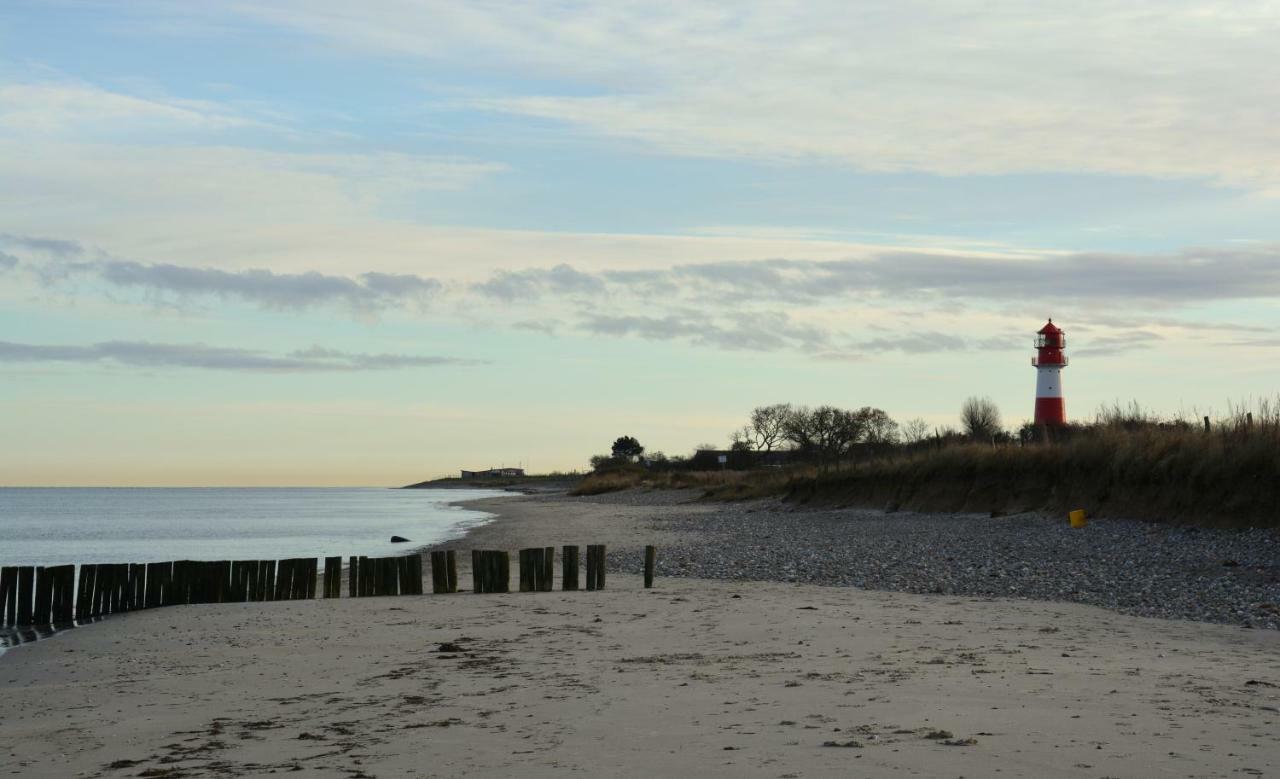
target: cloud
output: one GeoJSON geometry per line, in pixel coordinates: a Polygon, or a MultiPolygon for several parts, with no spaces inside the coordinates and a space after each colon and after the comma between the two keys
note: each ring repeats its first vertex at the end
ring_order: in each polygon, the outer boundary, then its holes
{"type": "Polygon", "coordinates": [[[353,311],[364,314],[413,303],[424,303],[441,291],[442,284],[436,280],[408,274],[365,273],[354,278],[310,272],[298,273],[277,273],[263,269],[231,271],[166,264],[148,264],[119,260],[56,264],[41,267],[40,272],[45,281],[56,282],[69,276],[87,276],[117,287],[142,289],[155,294],[171,294],[183,298],[206,296],[238,299],[268,309],[301,309],[334,304],[347,306],[353,311]]]}
{"type": "Polygon", "coordinates": [[[855,349],[859,351],[872,352],[900,352],[910,354],[919,354],[949,351],[964,351],[969,345],[966,339],[938,332],[914,332],[901,335],[876,338],[857,343],[855,349]]]}
{"type": "Polygon", "coordinates": [[[450,357],[392,354],[351,353],[318,347],[281,354],[252,349],[215,347],[199,343],[186,344],[124,341],[110,341],[81,346],[69,345],[31,344],[0,341],[0,363],[68,363],[114,365],[144,368],[181,368],[249,372],[285,373],[350,372],[483,364],[483,361],[450,357]]]}
{"type": "Polygon", "coordinates": [[[16,267],[19,263],[18,258],[12,255],[2,251],[0,251],[0,270],[10,270],[16,267]]]}
{"type": "Polygon", "coordinates": [[[1139,329],[1099,336],[1095,335],[1088,338],[1084,347],[1070,349],[1073,355],[1083,357],[1111,356],[1152,349],[1165,338],[1156,332],[1139,329]]]}
{"type": "Polygon", "coordinates": [[[483,295],[506,301],[527,300],[540,297],[545,294],[572,295],[599,295],[605,291],[605,283],[601,278],[577,270],[565,263],[548,269],[533,269],[517,271],[500,271],[484,282],[473,285],[473,289],[483,295]]]}
{"type": "Polygon", "coordinates": [[[1052,297],[1080,301],[1141,301],[1154,304],[1179,304],[1202,301],[1280,298],[1280,246],[1221,249],[1193,249],[1167,254],[1083,253],[1005,255],[880,250],[856,259],[837,260],[767,259],[676,265],[660,271],[584,273],[564,264],[549,272],[531,270],[500,273],[476,288],[501,290],[507,300],[564,291],[561,286],[538,282],[550,273],[574,280],[571,289],[649,297],[671,297],[675,292],[696,300],[731,301],[818,302],[826,300],[892,300],[923,297],[1007,301],[1052,297]]]}
{"type": "Polygon", "coordinates": [[[247,117],[228,107],[210,101],[186,100],[164,97],[141,97],[108,90],[84,82],[0,83],[0,130],[6,134],[45,138],[55,134],[91,132],[98,135],[111,130],[136,132],[149,129],[170,132],[177,130],[223,131],[236,128],[266,126],[265,122],[247,117]]]}
{"type": "Polygon", "coordinates": [[[415,276],[376,274],[365,274],[356,279],[310,272],[295,274],[278,274],[268,270],[258,269],[231,272],[207,268],[191,268],[168,264],[147,265],[133,262],[113,261],[90,266],[104,281],[119,286],[133,286],[182,295],[210,295],[238,298],[270,308],[303,308],[338,302],[358,311],[374,310],[388,303],[429,296],[439,289],[439,282],[415,276]]]}
{"type": "Polygon", "coordinates": [[[241,4],[238,14],[375,55],[447,64],[483,60],[487,66],[518,78],[524,90],[472,99],[475,108],[547,120],[672,154],[845,164],[873,171],[922,171],[950,175],[1063,171],[1159,177],[1205,177],[1232,184],[1280,191],[1280,148],[1270,140],[1280,93],[1280,61],[1271,50],[1280,30],[1280,14],[1264,5],[1188,0],[1142,0],[1126,3],[992,5],[983,1],[921,2],[817,0],[802,4],[716,2],[559,4],[371,1],[356,7],[339,0],[284,0],[269,4],[241,4]]]}
{"type": "Polygon", "coordinates": [[[552,336],[556,335],[557,331],[561,324],[558,320],[552,319],[545,320],[523,320],[514,322],[511,326],[516,329],[540,333],[552,336]]]}
{"type": "Polygon", "coordinates": [[[12,248],[34,251],[45,255],[63,259],[82,256],[85,252],[83,245],[76,241],[0,233],[0,245],[6,245],[12,248]]]}
{"type": "Polygon", "coordinates": [[[793,322],[787,314],[776,312],[758,312],[753,314],[729,314],[722,318],[688,313],[661,316],[633,315],[624,316],[588,315],[578,324],[578,330],[597,335],[632,336],[650,340],[684,340],[698,346],[710,346],[728,350],[773,351],[790,348],[811,351],[825,347],[831,336],[819,328],[793,322]]]}

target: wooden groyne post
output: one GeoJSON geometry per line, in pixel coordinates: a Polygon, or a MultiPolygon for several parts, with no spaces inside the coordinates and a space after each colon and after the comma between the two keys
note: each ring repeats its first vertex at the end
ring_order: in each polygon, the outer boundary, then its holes
{"type": "Polygon", "coordinates": [[[555,547],[524,548],[519,551],[520,577],[519,586],[520,592],[543,591],[553,591],[555,547]]]}
{"type": "MultiPolygon", "coordinates": [[[[270,560],[203,561],[181,560],[165,562],[0,567],[0,627],[65,624],[128,611],[178,605],[308,599],[341,597],[342,557],[324,557],[322,577],[317,557],[270,560]]],[[[356,555],[349,558],[348,597],[423,594],[423,555],[416,553],[410,555],[374,558],[356,555]]],[[[479,593],[506,593],[510,591],[510,553],[500,550],[472,550],[473,591],[479,593]]],[[[554,589],[555,546],[520,549],[520,591],[545,592],[554,589]]],[[[458,592],[457,554],[455,549],[431,552],[432,593],[458,592]]],[[[587,545],[586,590],[604,589],[607,559],[605,545],[587,545]]],[[[562,590],[573,591],[580,588],[580,547],[566,544],[561,552],[562,590]]],[[[644,587],[652,587],[655,574],[656,549],[645,547],[644,587]]]]}
{"type": "Polygon", "coordinates": [[[605,588],[606,545],[587,545],[586,586],[587,591],[601,590],[605,588]]]}
{"type": "Polygon", "coordinates": [[[654,579],[656,564],[656,547],[651,545],[645,546],[644,567],[644,588],[652,588],[654,579]]]}
{"type": "Polygon", "coordinates": [[[579,589],[579,547],[575,545],[565,545],[562,550],[562,591],[575,591],[579,589]]]}
{"type": "Polygon", "coordinates": [[[473,582],[473,592],[478,594],[501,593],[509,592],[510,572],[510,556],[508,552],[495,550],[473,550],[472,554],[473,562],[472,570],[473,582]]]}

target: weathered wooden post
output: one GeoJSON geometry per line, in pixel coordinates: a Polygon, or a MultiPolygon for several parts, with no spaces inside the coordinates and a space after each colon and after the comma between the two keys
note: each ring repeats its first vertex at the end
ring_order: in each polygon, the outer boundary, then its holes
{"type": "Polygon", "coordinates": [[[433,594],[442,594],[447,592],[447,575],[445,569],[446,557],[443,551],[432,551],[430,554],[430,567],[432,579],[432,590],[433,594]]]}
{"type": "Polygon", "coordinates": [[[31,614],[31,624],[49,624],[51,620],[51,614],[54,607],[54,579],[51,568],[36,567],[36,603],[31,614]]]}
{"type": "Polygon", "coordinates": [[[418,553],[411,558],[411,582],[413,586],[413,594],[420,595],[424,593],[423,574],[422,568],[424,563],[422,554],[418,553]]]}
{"type": "Polygon", "coordinates": [[[17,570],[17,612],[16,625],[21,626],[28,626],[32,624],[33,608],[33,597],[35,569],[30,566],[20,566],[17,570]]]}
{"type": "Polygon", "coordinates": [[[579,590],[579,547],[575,545],[565,545],[562,550],[562,590],[571,591],[579,590]]]}
{"type": "Polygon", "coordinates": [[[219,561],[215,567],[218,594],[216,602],[221,603],[232,602],[232,598],[231,561],[219,561]]]}
{"type": "Polygon", "coordinates": [[[596,569],[598,565],[597,552],[597,547],[594,545],[587,545],[586,550],[586,576],[585,589],[593,592],[596,588],[596,569]]]}
{"type": "MultiPolygon", "coordinates": [[[[432,583],[432,593],[437,594],[456,593],[457,588],[456,552],[450,551],[430,551],[430,563],[432,583]]],[[[418,572],[419,588],[416,594],[422,594],[421,581],[421,557],[419,557],[418,572]]]]}
{"type": "Polygon", "coordinates": [[[98,616],[117,612],[116,594],[118,570],[116,564],[100,564],[97,584],[98,596],[98,616]]]}
{"type": "Polygon", "coordinates": [[[46,625],[50,623],[52,596],[52,578],[50,574],[50,569],[43,567],[35,567],[35,586],[34,605],[31,620],[28,624],[41,625],[46,625]]]}
{"type": "Polygon", "coordinates": [[[228,599],[234,602],[244,600],[243,590],[241,586],[241,578],[244,567],[242,561],[231,561],[230,576],[230,583],[228,595],[228,599]]]}
{"type": "Polygon", "coordinates": [[[65,624],[72,622],[74,618],[75,565],[62,565],[54,568],[55,574],[55,584],[53,610],[54,623],[65,624]]]}
{"type": "Polygon", "coordinates": [[[495,553],[498,559],[498,571],[499,579],[497,592],[502,593],[506,593],[510,592],[510,553],[507,551],[499,551],[495,553]]]}
{"type": "Polygon", "coordinates": [[[274,600],[275,596],[276,580],[276,570],[277,564],[275,560],[265,560],[260,562],[259,587],[261,594],[259,600],[266,601],[274,600]]]}
{"type": "Polygon", "coordinates": [[[1203,418],[1204,432],[1209,433],[1211,429],[1210,420],[1209,416],[1204,416],[1203,418]]]}
{"type": "Polygon", "coordinates": [[[141,563],[133,564],[133,577],[134,581],[133,594],[133,609],[138,610],[145,609],[146,565],[141,563]]]}
{"type": "Polygon", "coordinates": [[[548,576],[548,557],[544,548],[526,548],[519,551],[519,588],[521,592],[530,592],[541,591],[545,589],[544,584],[548,576]]]}
{"type": "Polygon", "coordinates": [[[325,558],[324,581],[324,598],[340,598],[341,584],[341,566],[342,558],[339,556],[329,556],[325,558]]]}
{"type": "Polygon", "coordinates": [[[255,602],[259,600],[258,595],[258,584],[261,568],[260,561],[256,560],[244,561],[244,590],[245,600],[251,602],[255,602]]]}
{"type": "Polygon", "coordinates": [[[17,597],[17,567],[5,567],[0,569],[0,626],[9,627],[14,625],[16,621],[17,597]]]}
{"type": "Polygon", "coordinates": [[[157,606],[159,602],[158,595],[159,587],[160,586],[158,569],[161,563],[147,563],[146,566],[144,604],[144,608],[153,608],[157,606]]]}
{"type": "Polygon", "coordinates": [[[171,583],[162,597],[162,606],[180,605],[185,602],[186,594],[185,584],[186,578],[186,561],[177,560],[172,562],[172,578],[171,583]]]}
{"type": "Polygon", "coordinates": [[[656,547],[648,544],[645,548],[644,573],[644,588],[652,588],[653,584],[656,564],[656,547]]]}
{"type": "Polygon", "coordinates": [[[555,546],[549,546],[541,550],[542,557],[541,574],[539,585],[539,590],[549,592],[553,590],[554,574],[555,546]]]}
{"type": "Polygon", "coordinates": [[[388,557],[384,558],[384,595],[389,595],[393,596],[400,594],[399,585],[399,557],[388,557]]]}
{"type": "Polygon", "coordinates": [[[400,595],[408,594],[409,580],[409,575],[408,570],[409,564],[409,560],[408,556],[400,556],[394,559],[396,582],[396,589],[400,595]]]}
{"type": "Polygon", "coordinates": [[[472,592],[478,594],[485,592],[484,583],[484,570],[483,568],[484,556],[481,550],[472,550],[472,592]]]}
{"type": "Polygon", "coordinates": [[[290,598],[291,594],[290,590],[292,583],[292,560],[288,559],[282,559],[277,562],[277,572],[275,586],[274,600],[286,600],[290,598]]]}
{"type": "Polygon", "coordinates": [[[0,567],[0,627],[5,627],[9,625],[8,618],[8,610],[10,581],[9,567],[0,567]]]}
{"type": "Polygon", "coordinates": [[[35,573],[35,593],[34,608],[31,624],[42,625],[51,624],[51,608],[53,597],[53,578],[51,574],[51,569],[44,567],[37,567],[35,573]]]}
{"type": "Polygon", "coordinates": [[[316,596],[318,572],[318,559],[314,557],[304,559],[303,570],[304,580],[303,595],[304,599],[314,599],[316,596]]]}

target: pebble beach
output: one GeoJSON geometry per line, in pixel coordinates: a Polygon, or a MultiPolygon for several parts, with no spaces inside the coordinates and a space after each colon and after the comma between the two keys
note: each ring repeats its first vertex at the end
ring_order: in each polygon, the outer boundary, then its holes
{"type": "MultiPolygon", "coordinates": [[[[1119,519],[1092,520],[1086,528],[1072,529],[1064,518],[1028,514],[994,517],[971,514],[923,514],[851,508],[813,510],[774,501],[702,503],[695,491],[631,490],[619,493],[581,498],[542,498],[644,507],[653,528],[676,535],[677,541],[662,547],[657,567],[660,575],[718,579],[794,582],[918,593],[1014,598],[1081,603],[1139,616],[1201,621],[1280,630],[1280,529],[1224,530],[1173,526],[1119,519]]],[[[619,549],[610,559],[622,570],[638,572],[643,564],[639,552],[619,549]]]]}

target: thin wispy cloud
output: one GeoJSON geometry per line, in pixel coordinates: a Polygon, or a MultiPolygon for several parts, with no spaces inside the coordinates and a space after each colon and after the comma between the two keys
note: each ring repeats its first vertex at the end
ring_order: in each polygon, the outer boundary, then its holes
{"type": "MultiPolygon", "coordinates": [[[[589,289],[641,296],[667,296],[676,291],[702,300],[787,302],[943,296],[982,300],[1007,300],[1039,295],[1049,288],[1059,295],[1085,301],[1129,300],[1157,304],[1177,304],[1206,301],[1280,298],[1280,246],[1237,249],[1194,249],[1168,254],[1070,253],[1017,257],[904,251],[876,253],[864,258],[832,261],[789,259],[751,260],[673,266],[667,269],[635,273],[601,272],[590,275],[566,265],[555,269],[558,274],[575,279],[574,291],[589,289]]],[[[506,284],[508,278],[543,278],[537,270],[501,274],[479,286],[502,284],[505,299],[532,298],[561,291],[551,284],[506,284]]]]}
{"type": "Polygon", "coordinates": [[[226,298],[235,298],[265,307],[279,309],[304,308],[338,303],[359,312],[372,312],[390,305],[425,301],[441,289],[438,281],[417,276],[369,273],[353,278],[314,273],[276,273],[263,269],[228,271],[206,268],[192,268],[168,264],[147,264],[123,261],[110,261],[82,266],[79,269],[115,286],[140,288],[156,292],[187,296],[209,295],[226,298]]]}
{"type": "Polygon", "coordinates": [[[59,258],[66,258],[79,257],[85,253],[85,248],[80,242],[69,240],[36,236],[18,235],[0,232],[0,244],[15,249],[21,249],[35,251],[47,256],[59,258]]]}
{"type": "Polygon", "coordinates": [[[605,290],[605,281],[594,275],[577,270],[567,264],[561,264],[549,269],[534,269],[498,272],[486,281],[473,285],[473,289],[482,295],[508,301],[535,299],[545,294],[572,295],[602,294],[605,290]]]}
{"type": "Polygon", "coordinates": [[[481,59],[498,70],[573,85],[564,91],[535,88],[475,98],[474,108],[556,122],[669,154],[793,162],[831,161],[874,171],[923,171],[948,175],[1069,171],[1160,177],[1198,177],[1275,191],[1280,185],[1280,150],[1270,141],[1280,68],[1272,43],[1280,32],[1280,14],[1258,7],[1173,0],[1068,7],[1049,3],[996,12],[985,2],[840,2],[720,4],[704,0],[661,5],[498,3],[480,6],[432,0],[411,4],[390,0],[352,5],[334,0],[289,0],[237,9],[243,16],[375,55],[433,62],[481,59]]]}
{"type": "MultiPolygon", "coordinates": [[[[45,257],[31,264],[31,271],[46,284],[57,284],[70,279],[91,279],[119,289],[138,290],[174,303],[205,297],[237,300],[263,308],[277,310],[304,309],[330,305],[343,306],[360,315],[374,314],[387,309],[424,305],[440,293],[443,285],[437,280],[413,274],[395,274],[371,271],[351,277],[314,272],[280,273],[265,269],[228,270],[163,263],[144,263],[110,258],[84,259],[90,252],[77,241],[0,235],[0,245],[28,250],[45,257]]],[[[14,267],[19,263],[16,256],[0,251],[0,268],[14,267]]]]}
{"type": "Polygon", "coordinates": [[[136,341],[110,341],[83,345],[36,344],[0,341],[0,363],[61,363],[150,368],[174,368],[269,373],[351,372],[480,365],[485,361],[443,356],[376,353],[356,353],[318,347],[283,353],[274,353],[262,350],[210,346],[202,343],[167,343],[136,341]]]}
{"type": "Polygon", "coordinates": [[[596,314],[584,316],[577,329],[591,334],[621,337],[628,336],[657,341],[680,340],[696,345],[736,351],[776,351],[786,349],[813,351],[828,345],[831,335],[820,328],[794,322],[787,314],[779,312],[759,312],[752,314],[729,314],[718,316],[688,313],[670,314],[662,316],[639,315],[617,316],[596,314]]]}

